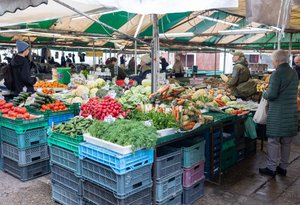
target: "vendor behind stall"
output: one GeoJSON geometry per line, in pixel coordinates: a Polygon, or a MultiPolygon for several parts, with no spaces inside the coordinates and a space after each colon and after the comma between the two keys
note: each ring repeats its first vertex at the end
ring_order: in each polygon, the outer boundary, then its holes
{"type": "Polygon", "coordinates": [[[118,67],[117,62],[117,58],[113,57],[109,59],[111,60],[110,61],[108,65],[106,66],[110,69],[111,75],[111,77],[114,78],[116,74],[116,72],[117,72],[117,80],[123,80],[125,79],[127,75],[123,68],[118,67]],[[117,69],[117,71],[115,69],[116,67],[117,69]]]}
{"type": "Polygon", "coordinates": [[[175,58],[175,63],[174,63],[172,72],[175,73],[175,77],[177,78],[178,77],[183,77],[184,75],[184,67],[181,61],[181,58],[179,54],[177,54],[175,58]]]}
{"type": "Polygon", "coordinates": [[[246,98],[251,96],[255,94],[256,92],[256,81],[251,79],[250,78],[250,71],[248,67],[248,63],[246,58],[245,57],[244,53],[240,52],[235,52],[233,55],[233,60],[234,64],[233,68],[232,77],[227,82],[227,84],[231,91],[231,94],[235,96],[236,97],[246,98]]]}

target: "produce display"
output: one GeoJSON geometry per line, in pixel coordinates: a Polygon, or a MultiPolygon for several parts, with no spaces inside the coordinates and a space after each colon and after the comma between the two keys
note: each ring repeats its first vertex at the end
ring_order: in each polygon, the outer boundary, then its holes
{"type": "Polygon", "coordinates": [[[68,109],[65,104],[59,101],[54,102],[56,103],[45,104],[41,106],[40,111],[47,111],[49,110],[53,112],[56,112],[68,110],[68,109]]]}
{"type": "Polygon", "coordinates": [[[53,131],[54,132],[60,133],[66,135],[73,137],[80,135],[83,135],[91,125],[93,121],[94,120],[89,119],[86,119],[82,117],[76,117],[67,122],[59,124],[54,126],[53,131]]]}
{"type": "Polygon", "coordinates": [[[33,86],[36,88],[67,88],[67,86],[63,84],[56,82],[58,81],[50,82],[39,81],[33,86]]]}
{"type": "Polygon", "coordinates": [[[33,102],[30,106],[34,109],[38,109],[38,110],[42,108],[43,105],[46,105],[51,104],[55,102],[55,98],[54,100],[50,95],[43,94],[43,93],[36,92],[36,97],[35,95],[34,104],[33,102]]]}
{"type": "Polygon", "coordinates": [[[94,119],[103,120],[104,120],[105,117],[110,116],[114,117],[115,118],[125,118],[129,111],[126,112],[122,110],[122,106],[117,100],[112,98],[108,96],[105,96],[103,100],[98,97],[90,98],[90,100],[86,103],[81,106],[81,115],[84,117],[88,117],[90,114],[94,119]]]}
{"type": "Polygon", "coordinates": [[[27,100],[27,98],[31,96],[31,93],[25,92],[20,92],[18,96],[13,98],[12,103],[13,101],[14,106],[17,106],[24,105],[27,100]]]}
{"type": "Polygon", "coordinates": [[[132,145],[132,151],[141,148],[151,148],[155,146],[157,138],[157,129],[152,126],[146,126],[143,122],[139,121],[132,121],[124,120],[120,119],[111,124],[104,121],[97,121],[99,120],[94,121],[92,125],[88,128],[88,132],[94,137],[98,138],[114,143],[124,146],[128,145],[132,145]]]}
{"type": "Polygon", "coordinates": [[[170,114],[163,113],[154,111],[153,109],[152,111],[145,113],[137,110],[133,110],[128,114],[127,119],[139,121],[147,121],[151,120],[153,124],[154,127],[158,130],[160,130],[168,128],[178,128],[179,124],[178,121],[176,121],[175,117],[170,114]]]}
{"type": "Polygon", "coordinates": [[[37,117],[28,113],[26,108],[22,107],[14,107],[13,103],[6,103],[6,101],[4,100],[0,100],[0,113],[2,113],[2,117],[13,119],[19,118],[25,120],[34,119],[37,117]]]}
{"type": "Polygon", "coordinates": [[[124,108],[125,109],[132,109],[136,108],[137,105],[150,103],[148,97],[151,93],[151,87],[137,86],[138,87],[133,87],[130,89],[131,90],[125,91],[124,97],[123,95],[119,100],[122,105],[124,108]]]}

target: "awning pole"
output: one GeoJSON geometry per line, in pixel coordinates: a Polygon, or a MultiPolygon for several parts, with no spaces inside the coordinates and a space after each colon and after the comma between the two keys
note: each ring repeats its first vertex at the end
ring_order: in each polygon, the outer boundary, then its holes
{"type": "Polygon", "coordinates": [[[153,20],[153,37],[152,62],[151,66],[152,68],[152,73],[151,71],[152,77],[151,79],[152,83],[152,93],[157,91],[158,89],[158,76],[159,60],[158,62],[159,56],[159,38],[158,23],[158,19],[157,14],[153,14],[152,16],[153,20]]]}
{"type": "Polygon", "coordinates": [[[124,36],[134,41],[137,41],[147,45],[150,44],[146,42],[134,37],[120,31],[102,22],[97,19],[95,19],[91,17],[85,13],[80,11],[73,7],[65,3],[60,0],[52,0],[59,4],[79,14],[86,17],[87,18],[107,28],[124,36]]]}
{"type": "Polygon", "coordinates": [[[134,64],[135,68],[135,74],[137,74],[137,41],[135,41],[135,45],[134,54],[134,58],[135,66],[134,64]]]}
{"type": "Polygon", "coordinates": [[[215,79],[216,77],[216,73],[217,61],[216,63],[217,57],[217,48],[215,48],[215,60],[214,58],[215,62],[214,75],[215,79]]]}
{"type": "Polygon", "coordinates": [[[226,71],[225,67],[226,69],[226,46],[224,49],[224,56],[223,69],[223,74],[225,74],[225,69],[226,71]]]}
{"type": "Polygon", "coordinates": [[[96,69],[96,62],[95,49],[95,41],[93,41],[93,66],[94,70],[93,70],[95,73],[96,69]]]}

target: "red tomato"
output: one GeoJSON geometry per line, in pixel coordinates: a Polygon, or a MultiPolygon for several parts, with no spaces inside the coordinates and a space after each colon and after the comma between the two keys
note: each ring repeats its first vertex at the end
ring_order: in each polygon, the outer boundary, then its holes
{"type": "Polygon", "coordinates": [[[20,108],[19,111],[20,114],[25,114],[27,111],[27,109],[25,108],[20,108]]]}
{"type": "Polygon", "coordinates": [[[24,116],[25,118],[29,118],[30,116],[30,114],[29,113],[25,113],[24,116]]]}
{"type": "Polygon", "coordinates": [[[16,118],[21,118],[21,119],[25,116],[22,114],[17,114],[16,118]]]}

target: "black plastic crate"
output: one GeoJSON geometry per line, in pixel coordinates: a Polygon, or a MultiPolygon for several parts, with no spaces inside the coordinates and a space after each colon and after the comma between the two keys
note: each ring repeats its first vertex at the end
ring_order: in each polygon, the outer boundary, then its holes
{"type": "Polygon", "coordinates": [[[66,187],[81,196],[82,196],[82,179],[75,175],[73,172],[62,167],[54,164],[52,164],[51,167],[51,178],[52,182],[59,185],[63,187],[66,187]]]}
{"type": "Polygon", "coordinates": [[[178,171],[161,179],[156,181],[156,201],[158,202],[162,202],[167,199],[175,196],[180,192],[182,192],[182,170],[178,170],[178,171]]]}
{"type": "Polygon", "coordinates": [[[49,152],[47,144],[45,144],[33,147],[26,149],[20,149],[14,146],[4,142],[1,143],[2,153],[3,157],[5,157],[13,160],[17,162],[19,166],[24,166],[35,163],[35,162],[43,160],[49,159],[49,152]]]}
{"type": "Polygon", "coordinates": [[[91,202],[94,204],[99,205],[151,205],[152,203],[152,183],[150,187],[149,187],[125,198],[126,199],[119,199],[115,197],[113,193],[99,186],[88,181],[84,181],[83,184],[83,196],[86,201],[91,202]]]}
{"type": "Polygon", "coordinates": [[[183,191],[182,204],[185,205],[190,205],[198,199],[202,197],[204,194],[204,180],[205,182],[204,176],[199,182],[192,186],[188,188],[184,188],[183,191]]]}
{"type": "Polygon", "coordinates": [[[175,196],[167,199],[162,202],[158,202],[155,204],[160,205],[181,205],[182,203],[182,192],[179,193],[175,196]]]}
{"type": "Polygon", "coordinates": [[[30,165],[21,167],[17,165],[19,164],[18,163],[8,158],[5,158],[4,156],[4,171],[14,176],[22,181],[27,181],[47,174],[50,173],[50,167],[49,160],[40,161],[30,165]]]}
{"type": "Polygon", "coordinates": [[[253,156],[256,152],[256,143],[257,143],[256,139],[245,138],[245,156],[246,158],[249,157],[253,156]]]}
{"type": "Polygon", "coordinates": [[[238,120],[240,121],[236,121],[234,124],[234,134],[236,138],[236,139],[241,138],[245,137],[244,136],[245,128],[245,121],[243,120],[238,120]]]}
{"type": "Polygon", "coordinates": [[[156,168],[156,179],[159,179],[165,177],[165,176],[173,173],[181,169],[182,158],[181,153],[181,149],[176,148],[167,146],[165,146],[157,151],[156,168]]]}
{"type": "Polygon", "coordinates": [[[147,187],[148,187],[152,184],[152,180],[151,171],[152,165],[146,165],[142,167],[126,173],[124,174],[117,174],[109,167],[89,159],[82,159],[82,175],[83,179],[86,179],[107,189],[113,192],[116,197],[121,199],[140,191],[147,187]]]}
{"type": "Polygon", "coordinates": [[[75,192],[54,182],[52,182],[52,200],[59,203],[63,205],[83,205],[85,204],[82,197],[80,196],[75,192]]]}

